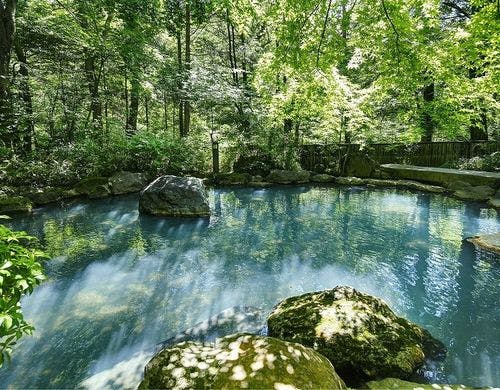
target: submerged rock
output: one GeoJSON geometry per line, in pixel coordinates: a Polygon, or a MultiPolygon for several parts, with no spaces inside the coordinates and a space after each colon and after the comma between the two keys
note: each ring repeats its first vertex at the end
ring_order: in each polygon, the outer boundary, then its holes
{"type": "Polygon", "coordinates": [[[21,196],[8,196],[2,195],[0,198],[0,215],[7,214],[7,215],[19,213],[30,213],[32,210],[32,205],[29,199],[25,197],[21,196]]]}
{"type": "Polygon", "coordinates": [[[108,197],[110,195],[110,191],[108,182],[108,178],[102,177],[88,177],[81,180],[75,187],[78,194],[85,195],[92,199],[108,197]]]}
{"type": "Polygon", "coordinates": [[[268,182],[282,184],[292,184],[292,183],[296,184],[305,183],[309,182],[310,177],[310,173],[307,171],[274,170],[272,170],[267,177],[266,181],[268,182]]]}
{"type": "Polygon", "coordinates": [[[386,379],[375,381],[371,381],[366,384],[365,388],[370,389],[374,389],[387,390],[394,389],[417,390],[458,390],[473,389],[462,385],[436,384],[423,384],[406,381],[400,379],[392,378],[384,378],[386,379]]]}
{"type": "Polygon", "coordinates": [[[492,234],[477,236],[467,239],[468,241],[472,243],[478,248],[500,255],[500,233],[495,233],[497,234],[492,234]]]}
{"type": "Polygon", "coordinates": [[[310,293],[286,299],[276,306],[268,318],[268,331],[270,336],[312,347],[330,360],[339,374],[347,383],[356,385],[365,380],[389,377],[407,378],[424,363],[424,359],[443,357],[445,353],[444,345],[433,338],[427,331],[403,318],[396,316],[382,300],[357,291],[351,287],[341,286],[330,290],[310,293]]]}
{"type": "Polygon", "coordinates": [[[147,183],[146,176],[142,173],[135,173],[124,171],[117,173],[109,178],[109,186],[112,194],[118,195],[119,194],[124,194],[138,192],[142,190],[147,183]]]}
{"type": "Polygon", "coordinates": [[[146,366],[144,378],[139,387],[141,389],[159,388],[178,389],[235,389],[239,388],[284,389],[346,389],[345,385],[327,359],[313,350],[302,345],[267,337],[241,333],[218,339],[215,344],[208,344],[192,342],[184,342],[160,351],[146,366]]]}
{"type": "Polygon", "coordinates": [[[244,306],[234,306],[223,311],[197,324],[193,327],[159,344],[155,347],[148,350],[137,352],[130,357],[86,379],[78,385],[79,388],[91,389],[136,389],[142,379],[145,366],[155,353],[163,349],[184,341],[209,342],[214,342],[217,338],[241,332],[250,333],[260,333],[265,323],[264,313],[259,308],[244,306]]]}
{"type": "Polygon", "coordinates": [[[180,177],[167,175],[158,178],[147,186],[140,194],[139,205],[139,212],[161,216],[184,217],[206,217],[210,216],[210,211],[206,189],[201,179],[193,177],[180,177]]]}
{"type": "Polygon", "coordinates": [[[265,318],[262,310],[255,307],[239,306],[235,306],[225,310],[218,314],[204,321],[197,324],[193,327],[165,341],[158,346],[162,348],[176,344],[185,341],[190,341],[207,342],[214,341],[218,338],[235,333],[252,333],[256,334],[261,332],[264,327],[265,322],[265,318]]]}

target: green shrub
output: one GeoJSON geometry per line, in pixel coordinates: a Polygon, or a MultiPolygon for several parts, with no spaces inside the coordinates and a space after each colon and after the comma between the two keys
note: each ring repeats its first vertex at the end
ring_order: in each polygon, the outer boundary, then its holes
{"type": "Polygon", "coordinates": [[[453,164],[456,168],[464,170],[469,170],[492,171],[490,172],[500,171],[500,152],[494,152],[494,153],[480,157],[475,157],[468,159],[460,159],[457,164],[453,164]]]}
{"type": "Polygon", "coordinates": [[[25,334],[31,334],[34,328],[25,321],[21,309],[20,301],[23,295],[30,294],[33,290],[44,278],[42,267],[39,259],[44,257],[43,253],[27,245],[34,239],[23,232],[16,232],[0,224],[0,367],[6,359],[8,359],[16,342],[25,334]]]}

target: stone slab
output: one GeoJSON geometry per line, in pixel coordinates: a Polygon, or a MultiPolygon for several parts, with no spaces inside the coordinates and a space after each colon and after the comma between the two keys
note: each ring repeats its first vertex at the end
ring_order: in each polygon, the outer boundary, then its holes
{"type": "Polygon", "coordinates": [[[483,235],[470,238],[468,240],[476,246],[487,251],[495,253],[500,255],[500,233],[494,233],[496,234],[483,235]]]}
{"type": "Polygon", "coordinates": [[[492,188],[498,188],[500,185],[500,173],[493,172],[477,171],[450,169],[396,164],[384,164],[380,166],[383,171],[388,173],[394,178],[415,180],[439,185],[447,187],[451,183],[459,181],[468,183],[474,186],[488,186],[492,188]]]}

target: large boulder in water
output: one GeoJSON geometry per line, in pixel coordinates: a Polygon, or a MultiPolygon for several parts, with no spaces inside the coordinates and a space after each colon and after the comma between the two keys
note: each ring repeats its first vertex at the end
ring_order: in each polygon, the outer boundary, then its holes
{"type": "Polygon", "coordinates": [[[341,377],[350,385],[357,385],[366,380],[388,377],[407,378],[424,363],[425,357],[432,358],[443,357],[445,353],[444,345],[432,337],[427,331],[403,318],[396,316],[386,303],[379,299],[357,291],[351,287],[341,286],[330,290],[310,293],[286,299],[276,306],[268,318],[268,331],[270,336],[312,347],[330,360],[341,377]]]}
{"type": "Polygon", "coordinates": [[[147,186],[140,194],[139,207],[140,212],[154,215],[178,217],[209,217],[210,211],[206,189],[201,179],[190,177],[181,177],[166,175],[158,178],[147,186]]]}
{"type": "Polygon", "coordinates": [[[219,339],[213,344],[190,342],[184,342],[161,351],[146,365],[144,379],[138,389],[162,388],[173,389],[237,389],[241,388],[258,389],[346,389],[345,385],[327,359],[311,349],[298,344],[267,337],[240,333],[219,339]]]}

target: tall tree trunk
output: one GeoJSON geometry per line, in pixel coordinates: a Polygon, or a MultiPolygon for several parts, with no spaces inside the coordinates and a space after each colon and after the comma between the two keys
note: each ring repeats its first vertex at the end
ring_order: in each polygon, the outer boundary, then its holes
{"type": "MultiPolygon", "coordinates": [[[[487,122],[486,111],[483,106],[480,109],[479,117],[473,118],[469,127],[470,139],[471,141],[480,140],[488,140],[487,122]]],[[[476,78],[478,75],[477,68],[469,68],[469,78],[472,79],[476,78]]]]}
{"type": "Polygon", "coordinates": [[[433,82],[424,87],[423,91],[424,109],[422,120],[422,127],[424,131],[421,138],[421,142],[431,142],[433,137],[434,129],[434,124],[431,116],[429,112],[429,105],[434,99],[435,91],[435,87],[433,82]]]}
{"type": "Polygon", "coordinates": [[[128,84],[128,80],[127,71],[125,68],[124,83],[124,88],[125,108],[125,127],[126,129],[129,119],[129,103],[128,84]]]}
{"type": "Polygon", "coordinates": [[[179,71],[178,80],[178,121],[179,133],[180,137],[184,137],[184,114],[183,93],[184,95],[183,86],[183,82],[184,76],[182,54],[182,47],[181,34],[179,30],[177,33],[177,51],[178,73],[179,71]]]}
{"type": "Polygon", "coordinates": [[[24,106],[25,116],[22,121],[24,125],[22,131],[21,139],[22,145],[22,150],[24,153],[28,153],[32,151],[34,136],[34,125],[33,106],[31,90],[29,84],[29,69],[26,54],[17,38],[15,41],[15,48],[16,56],[19,62],[19,66],[21,97],[24,106]]]}
{"type": "Polygon", "coordinates": [[[145,96],[145,117],[146,127],[146,131],[149,131],[149,97],[147,96],[145,96]]]}
{"type": "Polygon", "coordinates": [[[130,106],[128,119],[126,131],[127,131],[127,135],[131,136],[137,132],[137,125],[139,104],[140,94],[140,83],[138,78],[136,74],[133,74],[130,82],[131,86],[130,93],[130,106]]]}
{"type": "Polygon", "coordinates": [[[10,88],[11,79],[10,72],[10,62],[14,41],[16,24],[15,23],[15,17],[17,1],[15,0],[0,1],[0,139],[8,146],[12,146],[13,141],[12,136],[14,123],[12,101],[12,96],[10,88]]]}
{"type": "Polygon", "coordinates": [[[164,130],[167,131],[168,131],[168,108],[167,99],[165,91],[163,91],[163,104],[164,122],[164,130]]]}
{"type": "Polygon", "coordinates": [[[92,117],[92,126],[94,130],[100,130],[102,127],[102,105],[99,88],[100,81],[98,73],[97,64],[97,58],[95,54],[87,51],[85,57],[84,65],[85,73],[87,84],[89,90],[91,102],[90,103],[90,110],[92,117]]]}
{"type": "Polygon", "coordinates": [[[185,30],[185,72],[186,88],[187,92],[185,97],[184,106],[184,136],[188,135],[190,130],[191,112],[191,108],[189,96],[190,92],[189,90],[188,83],[190,78],[191,62],[191,15],[190,0],[186,1],[185,30]]]}

